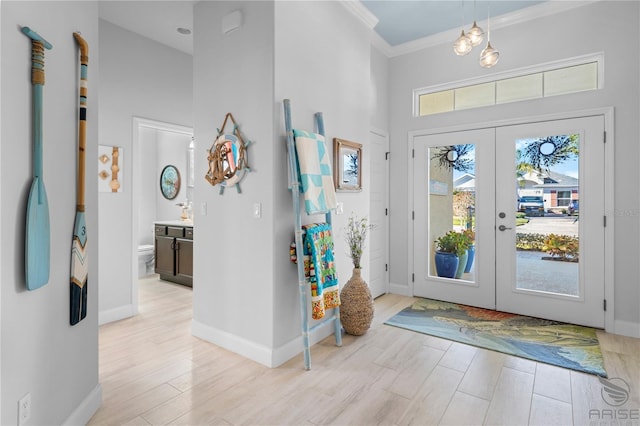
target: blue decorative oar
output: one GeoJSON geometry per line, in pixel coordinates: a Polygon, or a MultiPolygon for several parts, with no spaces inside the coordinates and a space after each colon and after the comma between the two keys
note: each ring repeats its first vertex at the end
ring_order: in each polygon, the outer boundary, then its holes
{"type": "Polygon", "coordinates": [[[44,49],[51,49],[52,45],[34,31],[27,27],[23,27],[22,32],[32,40],[32,74],[33,96],[33,139],[34,143],[33,164],[33,180],[27,204],[26,232],[25,243],[25,270],[26,286],[28,290],[35,290],[48,283],[50,267],[50,227],[48,202],[43,177],[42,122],[43,87],[45,78],[44,65],[44,49]]]}
{"type": "Polygon", "coordinates": [[[84,193],[85,179],[85,156],[86,134],[87,97],[88,45],[78,32],[74,32],[74,37],[80,49],[80,67],[79,99],[78,140],[77,204],[73,237],[72,241],[71,264],[70,297],[70,324],[75,325],[86,317],[87,309],[88,246],[85,219],[84,193]]]}

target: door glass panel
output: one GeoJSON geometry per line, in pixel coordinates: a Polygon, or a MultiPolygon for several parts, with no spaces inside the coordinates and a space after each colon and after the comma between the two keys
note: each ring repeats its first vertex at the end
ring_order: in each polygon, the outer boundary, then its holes
{"type": "Polygon", "coordinates": [[[475,144],[460,144],[456,145],[431,147],[427,149],[429,169],[427,194],[429,207],[428,216],[429,260],[429,275],[433,277],[449,278],[459,283],[475,282],[476,266],[479,257],[475,252],[475,231],[476,227],[475,212],[476,177],[475,173],[476,155],[475,144]]]}
{"type": "Polygon", "coordinates": [[[579,263],[579,193],[579,168],[580,134],[557,135],[531,139],[515,140],[516,184],[515,204],[517,209],[516,218],[516,289],[520,290],[550,293],[566,296],[580,296],[579,263]]]}

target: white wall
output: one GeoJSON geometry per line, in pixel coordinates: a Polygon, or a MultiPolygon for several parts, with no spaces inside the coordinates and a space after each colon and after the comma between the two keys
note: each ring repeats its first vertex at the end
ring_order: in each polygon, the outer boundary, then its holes
{"type": "Polygon", "coordinates": [[[1,298],[2,424],[17,424],[17,401],[27,393],[31,393],[32,407],[31,424],[85,423],[98,407],[101,397],[98,375],[98,260],[99,254],[97,184],[97,162],[89,160],[97,157],[99,52],[97,27],[98,19],[97,2],[24,2],[2,1],[1,6],[1,92],[1,196],[1,298]],[[25,216],[27,199],[32,179],[32,129],[31,42],[20,30],[21,25],[30,26],[54,45],[45,55],[46,79],[43,106],[43,164],[51,227],[51,247],[50,278],[48,284],[34,291],[26,291],[24,269],[25,216]],[[70,252],[76,206],[76,172],[78,112],[79,54],[72,32],[80,31],[89,44],[86,195],[86,216],[89,248],[88,313],[85,319],[73,327],[69,325],[70,252]]]}
{"type": "MultiPolygon", "coordinates": [[[[179,220],[182,210],[176,204],[188,201],[187,178],[187,151],[191,138],[189,135],[158,130],[157,133],[157,157],[155,175],[154,181],[155,185],[154,194],[156,194],[156,220],[179,220]],[[168,165],[172,165],[176,167],[180,173],[181,183],[180,189],[176,197],[172,200],[168,200],[163,197],[159,189],[159,181],[162,170],[168,165]]],[[[147,229],[152,225],[148,224],[147,229]]]]}
{"type": "Polygon", "coordinates": [[[157,180],[158,155],[157,130],[147,127],[140,127],[138,138],[139,150],[145,154],[138,156],[139,160],[139,179],[140,189],[138,195],[138,245],[147,245],[154,244],[154,238],[152,224],[157,218],[156,209],[157,211],[156,200],[159,183],[157,180]]]}
{"type": "Polygon", "coordinates": [[[640,323],[638,277],[640,271],[638,262],[627,260],[638,257],[640,243],[639,198],[638,193],[640,145],[638,140],[640,107],[638,103],[639,83],[639,3],[616,1],[595,3],[565,12],[493,31],[491,35],[492,45],[501,52],[501,60],[495,68],[484,70],[477,65],[477,52],[461,58],[456,56],[448,44],[393,58],[390,63],[391,179],[390,203],[392,207],[391,236],[391,281],[401,286],[410,286],[407,264],[408,252],[406,237],[409,217],[407,185],[408,131],[475,123],[608,106],[615,106],[615,206],[610,206],[608,212],[615,221],[615,317],[620,329],[637,330],[640,323]],[[604,86],[601,90],[524,102],[520,102],[416,118],[412,118],[412,89],[487,75],[498,72],[598,52],[605,52],[604,86]],[[597,31],[584,31],[585,28],[597,28],[597,31]]]}
{"type": "Polygon", "coordinates": [[[104,21],[100,19],[99,27],[101,59],[100,90],[103,95],[100,100],[100,144],[123,146],[125,155],[122,167],[124,175],[123,192],[118,194],[100,193],[100,207],[101,219],[99,224],[101,241],[100,276],[100,310],[101,322],[118,319],[131,315],[135,312],[135,297],[132,293],[133,248],[137,246],[137,242],[132,243],[132,235],[138,236],[138,222],[133,219],[132,179],[139,171],[133,167],[144,153],[132,141],[132,118],[138,117],[187,126],[192,126],[193,120],[193,76],[192,57],[175,49],[170,48],[104,21]]]}
{"type": "MultiPolygon", "coordinates": [[[[287,184],[285,137],[282,107],[282,98],[292,99],[294,125],[313,130],[313,113],[323,111],[330,148],[333,136],[364,143],[364,186],[369,185],[367,147],[371,108],[369,100],[370,72],[368,32],[337,2],[202,2],[195,5],[194,56],[195,87],[194,96],[196,153],[210,146],[226,112],[232,112],[246,138],[256,142],[247,150],[252,171],[242,182],[242,195],[230,188],[222,196],[197,176],[195,192],[194,334],[268,365],[276,366],[301,351],[296,268],[289,262],[288,247],[293,238],[293,210],[287,184]],[[242,10],[244,17],[243,27],[225,36],[221,31],[221,19],[233,10],[242,10]],[[251,209],[254,203],[262,203],[262,219],[253,219],[251,209]],[[208,214],[202,215],[201,206],[205,202],[208,214]]],[[[347,219],[345,215],[334,217],[334,225],[338,274],[343,285],[352,273],[341,231],[347,219]]],[[[368,190],[361,193],[337,195],[348,213],[368,214],[368,190]]],[[[196,169],[205,172],[207,168],[205,156],[196,156],[196,169]]]]}
{"type": "MultiPolygon", "coordinates": [[[[344,203],[344,215],[333,215],[333,228],[337,271],[341,287],[350,279],[353,267],[343,233],[349,216],[353,212],[360,217],[369,215],[369,182],[370,168],[369,132],[372,112],[370,98],[372,84],[371,80],[369,30],[337,2],[293,2],[277,1],[276,5],[275,98],[275,128],[274,149],[278,154],[275,158],[275,204],[278,208],[275,233],[272,249],[275,253],[274,309],[274,347],[282,347],[300,335],[300,326],[296,268],[290,261],[286,248],[293,241],[294,219],[291,195],[287,188],[286,140],[282,102],[285,97],[291,100],[293,127],[314,130],[313,113],[323,111],[328,149],[333,153],[333,137],[363,143],[363,191],[359,193],[338,192],[337,201],[344,203]]],[[[323,220],[323,216],[303,217],[303,223],[323,220]]],[[[369,252],[366,246],[362,264],[367,265],[369,252]]],[[[366,267],[362,273],[366,281],[370,275],[366,267]]],[[[331,327],[326,327],[325,334],[332,332],[331,327]]]]}
{"type": "Polygon", "coordinates": [[[389,59],[381,52],[376,48],[371,46],[370,62],[371,76],[370,101],[372,110],[371,119],[371,126],[376,129],[388,132],[389,124],[389,59]]]}
{"type": "MultiPolygon", "coordinates": [[[[273,2],[199,2],[194,7],[194,105],[196,169],[194,240],[193,334],[269,365],[273,338],[273,239],[276,210],[273,203],[273,162],[277,154],[273,139],[273,31],[273,2]],[[213,187],[203,178],[208,168],[206,150],[210,148],[228,111],[232,113],[245,139],[255,142],[247,150],[248,162],[252,169],[241,183],[242,194],[229,187],[219,196],[219,186],[213,187]],[[243,11],[243,26],[225,36],[221,29],[223,15],[238,9],[243,11]],[[253,203],[262,203],[262,218],[252,218],[253,203]],[[206,215],[202,215],[201,206],[206,203],[206,215]]],[[[234,126],[229,125],[224,131],[231,132],[234,126]]]]}

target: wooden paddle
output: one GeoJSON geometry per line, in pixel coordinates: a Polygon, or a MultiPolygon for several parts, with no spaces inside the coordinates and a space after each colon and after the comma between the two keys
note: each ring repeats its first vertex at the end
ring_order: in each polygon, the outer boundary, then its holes
{"type": "Polygon", "coordinates": [[[50,227],[48,202],[43,177],[42,122],[43,87],[45,78],[44,65],[44,49],[51,49],[52,45],[28,27],[23,27],[22,32],[32,40],[32,74],[33,96],[33,139],[34,143],[33,164],[33,180],[28,199],[27,205],[25,247],[25,276],[27,290],[34,290],[45,285],[49,281],[50,261],[50,227]]]}
{"type": "Polygon", "coordinates": [[[85,176],[86,117],[87,109],[87,79],[88,57],[88,45],[78,32],[74,32],[73,35],[80,49],[80,60],[79,105],[78,136],[79,140],[78,145],[77,199],[77,204],[73,237],[72,242],[70,290],[70,324],[75,325],[86,317],[87,305],[87,279],[88,275],[87,236],[85,218],[84,194],[85,176]]]}

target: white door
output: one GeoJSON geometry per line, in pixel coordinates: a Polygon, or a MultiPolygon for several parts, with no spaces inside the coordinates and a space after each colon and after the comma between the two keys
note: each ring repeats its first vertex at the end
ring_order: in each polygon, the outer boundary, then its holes
{"type": "Polygon", "coordinates": [[[605,158],[604,129],[604,117],[598,116],[497,128],[496,175],[498,186],[496,201],[496,246],[497,272],[496,298],[498,310],[604,328],[604,248],[605,244],[604,165],[605,158]],[[517,226],[512,207],[517,201],[517,191],[527,196],[542,188],[546,215],[528,217],[528,223],[517,226]],[[517,172],[515,158],[519,151],[521,165],[539,161],[543,173],[522,170],[517,172]],[[516,250],[516,245],[535,245],[542,242],[543,248],[530,247],[531,251],[516,250]],[[549,253],[555,247],[555,253],[549,253]]]}
{"type": "Polygon", "coordinates": [[[370,273],[369,282],[371,293],[374,298],[387,293],[389,280],[388,263],[389,230],[388,201],[388,184],[389,180],[388,163],[388,137],[382,132],[372,130],[370,133],[371,149],[370,166],[371,170],[370,211],[370,223],[373,227],[370,232],[370,273]]]}
{"type": "Polygon", "coordinates": [[[415,272],[414,295],[595,327],[604,327],[604,195],[605,181],[604,118],[592,117],[414,137],[414,266],[415,272]],[[440,277],[435,265],[435,240],[449,232],[459,232],[469,229],[475,232],[475,258],[468,271],[460,271],[457,279],[440,277]]]}
{"type": "Polygon", "coordinates": [[[495,309],[495,233],[494,229],[495,195],[495,129],[476,130],[421,136],[414,139],[414,295],[491,309],[495,309]],[[459,232],[469,228],[475,231],[475,257],[467,272],[462,271],[460,278],[446,278],[439,276],[435,262],[435,240],[452,231],[459,232]]]}

